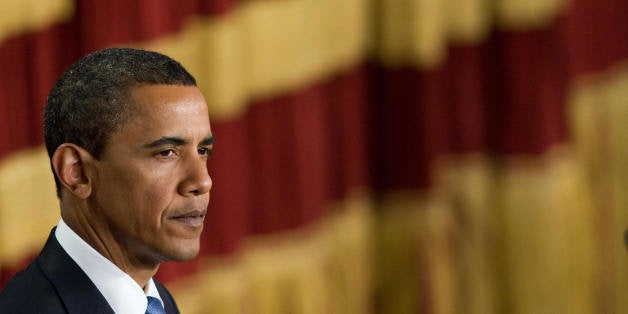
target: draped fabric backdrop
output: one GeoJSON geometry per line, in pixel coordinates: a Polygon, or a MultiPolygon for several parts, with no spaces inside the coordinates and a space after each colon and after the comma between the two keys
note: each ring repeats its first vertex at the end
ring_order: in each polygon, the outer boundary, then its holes
{"type": "Polygon", "coordinates": [[[217,147],[209,165],[214,184],[199,258],[189,262],[163,264],[157,276],[171,288],[183,313],[618,313],[628,308],[628,254],[622,246],[622,232],[628,224],[628,2],[622,0],[161,0],[1,0],[0,9],[0,285],[32,259],[59,218],[58,202],[42,141],[42,112],[46,95],[61,71],[82,55],[107,46],[129,46],[159,50],[181,61],[196,77],[208,103],[217,147]]]}

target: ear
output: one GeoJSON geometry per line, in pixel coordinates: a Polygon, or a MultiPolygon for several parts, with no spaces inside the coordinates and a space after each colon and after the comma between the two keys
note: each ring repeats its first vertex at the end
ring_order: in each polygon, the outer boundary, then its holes
{"type": "Polygon", "coordinates": [[[75,196],[81,199],[85,199],[91,195],[93,181],[90,174],[89,168],[94,160],[90,153],[77,145],[70,143],[64,143],[57,148],[52,157],[51,162],[56,175],[64,188],[75,196]]]}

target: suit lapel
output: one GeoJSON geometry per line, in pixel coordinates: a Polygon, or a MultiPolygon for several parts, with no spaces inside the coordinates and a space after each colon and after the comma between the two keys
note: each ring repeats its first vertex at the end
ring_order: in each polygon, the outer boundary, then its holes
{"type": "Polygon", "coordinates": [[[69,313],[94,313],[103,314],[108,313],[115,314],[104,297],[87,276],[63,249],[58,242],[54,234],[56,229],[54,227],[41,253],[37,258],[37,264],[48,279],[53,285],[69,313]]]}
{"type": "Polygon", "coordinates": [[[173,298],[166,288],[159,282],[157,280],[153,280],[156,286],[164,305],[165,312],[168,314],[179,314],[179,311],[175,302],[173,298]]]}

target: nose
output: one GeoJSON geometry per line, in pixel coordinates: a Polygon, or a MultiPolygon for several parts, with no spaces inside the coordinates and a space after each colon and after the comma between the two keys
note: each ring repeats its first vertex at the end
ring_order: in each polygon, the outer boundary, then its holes
{"type": "Polygon", "coordinates": [[[202,158],[192,158],[185,163],[187,164],[184,171],[185,175],[179,186],[179,194],[186,196],[194,196],[206,194],[210,191],[213,183],[207,169],[207,160],[202,158]]]}

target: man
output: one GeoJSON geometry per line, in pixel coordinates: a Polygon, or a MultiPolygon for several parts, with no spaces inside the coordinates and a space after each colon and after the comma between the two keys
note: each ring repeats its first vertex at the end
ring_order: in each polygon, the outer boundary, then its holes
{"type": "Polygon", "coordinates": [[[206,103],[193,78],[180,64],[166,56],[153,52],[121,48],[112,48],[96,52],[81,59],[62,75],[49,94],[44,115],[44,136],[60,198],[61,219],[38,256],[27,268],[10,280],[0,294],[0,313],[165,313],[179,313],[171,294],[153,278],[161,262],[190,260],[196,256],[212,183],[207,170],[207,160],[212,150],[213,142],[206,103]]]}

